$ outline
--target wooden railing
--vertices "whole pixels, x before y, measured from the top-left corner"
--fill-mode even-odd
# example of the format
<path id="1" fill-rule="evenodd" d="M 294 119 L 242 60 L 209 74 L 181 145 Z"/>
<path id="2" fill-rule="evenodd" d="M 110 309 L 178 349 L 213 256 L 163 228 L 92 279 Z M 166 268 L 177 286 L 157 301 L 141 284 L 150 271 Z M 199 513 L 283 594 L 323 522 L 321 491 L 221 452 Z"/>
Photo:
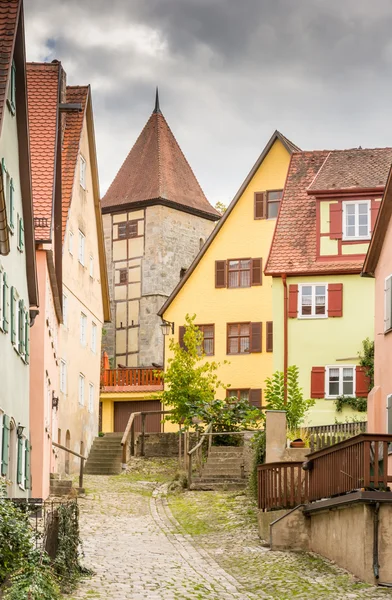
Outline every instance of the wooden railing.
<path id="1" fill-rule="evenodd" d="M 392 477 L 388 475 L 388 448 L 392 440 L 392 435 L 382 434 L 360 434 L 351 438 L 327 448 L 322 449 L 309 455 L 306 465 L 309 471 L 309 501 L 314 501 L 347 493 L 361 488 L 386 489 Z"/>
<path id="2" fill-rule="evenodd" d="M 288 509 L 307 502 L 308 500 L 309 473 L 302 469 L 302 462 L 278 462 L 262 464 L 258 466 L 258 508 L 264 510 Z"/>
<path id="3" fill-rule="evenodd" d="M 130 386 L 159 386 L 162 382 L 161 375 L 162 369 L 150 368 L 123 368 L 119 369 L 103 369 L 101 372 L 101 387 Z"/>
<path id="4" fill-rule="evenodd" d="M 202 447 L 205 440 L 208 439 L 208 454 L 211 447 L 211 436 L 207 437 L 212 429 L 212 423 L 210 423 L 207 428 L 205 432 L 201 436 L 199 442 L 191 449 L 187 452 L 188 456 L 188 486 L 189 488 L 192 482 L 193 466 L 193 457 L 198 461 L 199 469 L 199 475 L 201 475 L 202 463 Z"/>
<path id="5" fill-rule="evenodd" d="M 365 421 L 358 422 L 338 423 L 330 425 L 312 426 L 300 428 L 306 435 L 313 435 L 311 434 L 319 435 L 323 434 L 324 435 L 345 434 L 347 437 L 356 435 L 360 433 L 365 433 L 367 428 L 367 422 Z"/>
<path id="6" fill-rule="evenodd" d="M 66 447 L 52 441 L 53 446 L 62 450 L 79 458 L 80 458 L 80 462 L 79 481 L 79 488 L 83 488 L 84 463 L 86 459 L 84 456 Z"/>
<path id="7" fill-rule="evenodd" d="M 136 417 L 141 417 L 141 437 L 140 456 L 145 456 L 145 440 L 146 418 L 150 415 L 154 415 L 159 414 L 163 415 L 172 413 L 169 411 L 148 411 L 146 412 L 133 412 L 130 416 L 121 441 L 122 451 L 122 463 L 124 466 L 128 462 L 129 458 L 135 454 L 135 427 Z"/>

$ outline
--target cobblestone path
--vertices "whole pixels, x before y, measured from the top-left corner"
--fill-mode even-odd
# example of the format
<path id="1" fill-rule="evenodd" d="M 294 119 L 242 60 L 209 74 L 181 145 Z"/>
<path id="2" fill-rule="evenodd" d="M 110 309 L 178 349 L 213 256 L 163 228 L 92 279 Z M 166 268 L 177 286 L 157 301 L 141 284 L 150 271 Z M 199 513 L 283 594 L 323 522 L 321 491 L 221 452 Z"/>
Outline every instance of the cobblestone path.
<path id="1" fill-rule="evenodd" d="M 84 542 L 85 559 L 84 564 L 95 571 L 94 577 L 83 579 L 71 600 L 139 600 L 144 599 L 183 600 L 240 600 L 266 599 L 273 600 L 311 600 L 392 599 L 392 592 L 363 584 L 335 566 L 315 555 L 271 552 L 260 545 L 254 520 L 254 509 L 249 510 L 245 497 L 226 493 L 190 492 L 167 498 L 164 493 L 163 479 L 136 475 L 132 476 L 86 476 L 87 497 L 79 500 L 81 516 L 81 536 Z"/>

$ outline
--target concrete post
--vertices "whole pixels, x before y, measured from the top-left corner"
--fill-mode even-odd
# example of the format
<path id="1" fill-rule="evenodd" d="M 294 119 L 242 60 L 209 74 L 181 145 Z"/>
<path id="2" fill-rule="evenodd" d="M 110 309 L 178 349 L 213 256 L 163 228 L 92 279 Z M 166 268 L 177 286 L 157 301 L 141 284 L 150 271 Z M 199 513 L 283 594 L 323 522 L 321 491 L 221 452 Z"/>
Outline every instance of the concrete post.
<path id="1" fill-rule="evenodd" d="M 266 456 L 265 463 L 275 462 L 279 462 L 281 461 L 287 445 L 287 438 L 286 411 L 274 411 L 266 410 L 266 420 L 265 424 L 266 432 Z"/>

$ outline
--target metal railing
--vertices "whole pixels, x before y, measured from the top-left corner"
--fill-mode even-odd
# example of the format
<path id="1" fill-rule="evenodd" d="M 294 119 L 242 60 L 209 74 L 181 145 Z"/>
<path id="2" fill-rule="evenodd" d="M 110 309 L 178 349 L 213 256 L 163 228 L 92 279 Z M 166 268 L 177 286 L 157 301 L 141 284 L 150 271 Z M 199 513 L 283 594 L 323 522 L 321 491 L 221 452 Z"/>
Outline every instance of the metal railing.
<path id="1" fill-rule="evenodd" d="M 274 463 L 268 463 L 258 466 L 258 508 L 266 511 L 280 509 L 289 509 L 308 501 L 309 483 L 309 473 L 302 469 L 302 462 L 278 462 Z"/>
<path id="2" fill-rule="evenodd" d="M 66 447 L 52 441 L 52 445 L 81 459 L 80 461 L 79 482 L 79 488 L 83 488 L 84 463 L 86 459 L 84 456 Z"/>
<path id="3" fill-rule="evenodd" d="M 132 386 L 158 386 L 162 384 L 162 380 L 161 375 L 162 369 L 150 368 L 121 368 L 119 369 L 103 369 L 101 372 L 101 387 Z"/>

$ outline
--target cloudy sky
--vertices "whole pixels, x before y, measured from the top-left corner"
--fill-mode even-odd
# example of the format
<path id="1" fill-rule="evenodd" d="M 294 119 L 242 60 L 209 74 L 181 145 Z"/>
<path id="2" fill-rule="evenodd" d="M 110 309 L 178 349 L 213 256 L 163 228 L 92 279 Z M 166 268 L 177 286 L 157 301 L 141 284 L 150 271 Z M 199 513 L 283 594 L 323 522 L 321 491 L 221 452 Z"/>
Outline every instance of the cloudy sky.
<path id="1" fill-rule="evenodd" d="M 101 188 L 105 192 L 153 109 L 155 86 L 159 85 L 161 109 L 210 201 L 229 203 L 273 131 L 277 128 L 302 149 L 392 146 L 392 2 L 388 0 L 183 0 L 25 0 L 25 11 L 28 59 L 36 61 L 58 59 L 62 61 L 70 84 L 92 84 Z"/>

